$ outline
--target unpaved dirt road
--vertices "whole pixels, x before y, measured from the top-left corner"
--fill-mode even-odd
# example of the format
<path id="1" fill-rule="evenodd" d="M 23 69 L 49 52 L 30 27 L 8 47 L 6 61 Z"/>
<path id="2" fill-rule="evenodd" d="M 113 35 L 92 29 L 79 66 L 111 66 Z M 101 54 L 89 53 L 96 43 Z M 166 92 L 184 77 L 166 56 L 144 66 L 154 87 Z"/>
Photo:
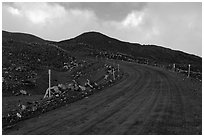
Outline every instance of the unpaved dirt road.
<path id="1" fill-rule="evenodd" d="M 102 135 L 107 134 L 111 135 L 126 134 L 201 134 L 202 126 L 202 93 L 201 84 L 195 91 L 194 89 L 188 80 L 183 81 L 181 77 L 177 76 L 176 73 L 168 72 L 161 69 L 132 63 L 120 63 L 125 72 L 128 72 L 129 76 L 117 85 L 115 85 L 89 97 L 74 103 L 49 112 L 44 114 L 39 117 L 34 118 L 18 123 L 16 127 L 3 132 L 3 134 L 89 134 Z"/>

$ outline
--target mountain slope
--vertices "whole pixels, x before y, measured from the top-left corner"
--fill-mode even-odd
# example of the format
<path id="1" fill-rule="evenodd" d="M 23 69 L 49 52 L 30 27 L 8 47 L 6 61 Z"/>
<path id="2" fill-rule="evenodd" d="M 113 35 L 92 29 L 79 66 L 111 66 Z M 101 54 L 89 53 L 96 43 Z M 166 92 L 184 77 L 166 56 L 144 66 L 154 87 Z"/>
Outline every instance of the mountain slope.
<path id="1" fill-rule="evenodd" d="M 112 38 L 98 32 L 86 32 L 74 38 L 67 40 L 61 41 L 57 43 L 56 44 L 65 49 L 69 50 L 70 47 L 78 47 L 78 49 L 82 49 L 86 47 L 93 49 L 95 49 L 115 53 L 119 52 L 125 54 L 133 56 L 135 58 L 145 58 L 151 60 L 155 60 L 153 61 L 166 64 L 170 64 L 174 63 L 187 66 L 189 64 L 196 68 L 193 68 L 200 71 L 202 70 L 202 58 L 197 56 L 185 53 L 181 51 L 171 50 L 171 49 L 158 46 L 154 45 L 143 45 L 136 43 L 132 43 L 120 41 L 116 39 Z"/>
<path id="2" fill-rule="evenodd" d="M 80 54 L 84 56 L 85 55 L 91 50 L 104 51 L 106 51 L 113 54 L 120 53 L 128 55 L 134 57 L 135 59 L 142 58 L 149 60 L 153 62 L 164 64 L 171 64 L 176 63 L 176 65 L 185 67 L 185 69 L 187 68 L 188 64 L 191 64 L 192 68 L 192 70 L 197 71 L 202 71 L 202 58 L 197 56 L 185 53 L 184 52 L 170 49 L 159 46 L 153 45 L 142 45 L 138 43 L 131 43 L 118 40 L 110 37 L 98 32 L 87 32 L 80 35 L 74 38 L 57 42 L 53 42 L 45 40 L 30 34 L 20 33 L 9 33 L 11 32 L 2 31 L 2 41 L 8 43 L 8 42 L 12 43 L 12 41 L 18 42 L 29 43 L 53 43 L 63 49 L 68 50 L 66 51 L 71 51 L 70 54 L 72 54 L 73 49 L 78 52 L 74 55 L 78 56 L 80 51 Z"/>
<path id="3" fill-rule="evenodd" d="M 44 92 L 47 87 L 46 83 L 47 79 L 43 77 L 47 72 L 47 68 L 52 68 L 52 70 L 61 70 L 65 62 L 69 62 L 75 59 L 75 58 L 55 47 L 50 45 L 44 40 L 35 36 L 29 34 L 17 33 L 12 33 L 3 31 L 2 44 L 2 73 L 3 81 L 2 88 L 3 88 L 2 92 L 3 96 L 10 96 L 12 91 L 16 92 L 23 88 L 24 89 L 31 89 L 36 86 L 37 88 L 34 93 L 40 93 Z M 28 81 L 31 86 L 28 86 L 23 83 L 24 81 Z"/>
<path id="4" fill-rule="evenodd" d="M 36 43 L 43 43 L 47 42 L 43 39 L 33 35 L 24 33 L 16 33 L 4 31 L 2 31 L 2 41 L 7 40 L 20 41 L 18 42 L 22 41 L 20 42 Z"/>

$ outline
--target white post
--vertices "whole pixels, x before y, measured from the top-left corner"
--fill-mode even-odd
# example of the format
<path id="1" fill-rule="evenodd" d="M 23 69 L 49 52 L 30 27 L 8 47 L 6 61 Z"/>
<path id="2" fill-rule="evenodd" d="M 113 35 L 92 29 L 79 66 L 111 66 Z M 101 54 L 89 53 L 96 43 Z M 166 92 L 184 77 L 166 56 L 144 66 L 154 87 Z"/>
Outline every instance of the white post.
<path id="1" fill-rule="evenodd" d="M 115 70 L 113 68 L 113 78 L 115 81 Z"/>
<path id="2" fill-rule="evenodd" d="M 175 62 L 173 65 L 173 71 L 175 71 Z"/>
<path id="3" fill-rule="evenodd" d="M 119 76 L 119 63 L 118 65 L 118 78 Z"/>
<path id="4" fill-rule="evenodd" d="M 51 86 L 51 70 L 49 68 L 48 72 L 49 76 L 49 97 L 51 97 L 51 88 L 50 90 Z"/>
<path id="5" fill-rule="evenodd" d="M 188 79 L 190 75 L 190 65 L 189 63 L 188 74 Z"/>

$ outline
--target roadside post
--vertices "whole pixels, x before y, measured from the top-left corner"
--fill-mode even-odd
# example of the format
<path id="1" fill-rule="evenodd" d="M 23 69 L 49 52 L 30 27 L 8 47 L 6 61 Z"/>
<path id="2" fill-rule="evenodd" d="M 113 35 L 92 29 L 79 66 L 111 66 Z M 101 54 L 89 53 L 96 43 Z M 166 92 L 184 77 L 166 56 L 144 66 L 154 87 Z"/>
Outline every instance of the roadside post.
<path id="1" fill-rule="evenodd" d="M 191 77 L 190 76 L 190 65 L 191 67 L 190 63 L 188 69 L 188 74 L 187 78 Z"/>
<path id="2" fill-rule="evenodd" d="M 119 64 L 117 65 L 118 67 L 118 73 L 119 71 Z"/>
<path id="3" fill-rule="evenodd" d="M 114 67 L 112 71 L 114 72 L 112 72 L 113 74 L 113 78 L 115 81 L 115 72 Z"/>
<path id="4" fill-rule="evenodd" d="M 51 69 L 48 70 L 49 80 L 49 97 L 51 97 Z"/>
<path id="5" fill-rule="evenodd" d="M 175 62 L 173 65 L 173 70 L 175 73 L 176 68 L 175 70 Z"/>

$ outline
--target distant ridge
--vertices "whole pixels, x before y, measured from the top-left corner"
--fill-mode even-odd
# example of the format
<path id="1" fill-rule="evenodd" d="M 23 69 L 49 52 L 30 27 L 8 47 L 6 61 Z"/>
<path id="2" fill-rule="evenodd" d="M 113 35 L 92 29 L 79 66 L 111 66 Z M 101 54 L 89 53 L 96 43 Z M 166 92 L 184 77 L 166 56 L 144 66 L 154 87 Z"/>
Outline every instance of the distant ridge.
<path id="1" fill-rule="evenodd" d="M 138 43 L 131 43 L 118 40 L 105 35 L 99 32 L 95 32 L 94 31 L 90 32 L 86 32 L 74 38 L 66 40 L 65 40 L 55 43 L 65 49 L 69 47 L 71 45 L 78 45 L 82 43 L 85 44 L 89 45 L 89 48 L 113 52 L 118 52 L 130 55 L 136 58 L 140 57 L 145 58 L 159 62 L 169 64 L 167 63 L 187 64 L 192 64 L 197 67 L 201 69 L 202 67 L 202 58 L 198 56 L 191 54 L 186 53 L 181 51 L 175 50 L 170 49 L 155 45 L 142 45 Z"/>
<path id="2" fill-rule="evenodd" d="M 53 42 L 45 40 L 30 34 L 20 33 L 13 33 L 5 31 L 2 31 L 2 40 L 10 40 L 27 42 L 32 43 L 32 42 L 39 43 L 53 43 L 66 50 L 70 50 L 69 49 L 70 46 L 75 47 L 75 50 L 82 50 L 82 48 L 85 52 L 87 50 L 84 45 L 88 46 L 89 49 L 97 50 L 106 51 L 113 53 L 117 53 L 118 52 L 135 57 L 136 58 L 144 58 L 156 62 L 164 64 L 170 64 L 174 63 L 183 65 L 192 64 L 196 69 L 199 68 L 199 71 L 202 71 L 202 58 L 198 56 L 191 54 L 186 53 L 181 51 L 175 50 L 170 49 L 155 45 L 142 45 L 138 43 L 131 43 L 118 40 L 119 39 L 112 38 L 102 33 L 93 31 L 80 34 L 80 35 L 70 39 L 64 40 L 57 42 Z"/>
<path id="3" fill-rule="evenodd" d="M 7 39 L 17 41 L 32 42 L 42 43 L 46 42 L 45 40 L 39 37 L 35 36 L 31 34 L 30 34 L 15 32 L 2 31 L 2 35 L 3 39 Z"/>

